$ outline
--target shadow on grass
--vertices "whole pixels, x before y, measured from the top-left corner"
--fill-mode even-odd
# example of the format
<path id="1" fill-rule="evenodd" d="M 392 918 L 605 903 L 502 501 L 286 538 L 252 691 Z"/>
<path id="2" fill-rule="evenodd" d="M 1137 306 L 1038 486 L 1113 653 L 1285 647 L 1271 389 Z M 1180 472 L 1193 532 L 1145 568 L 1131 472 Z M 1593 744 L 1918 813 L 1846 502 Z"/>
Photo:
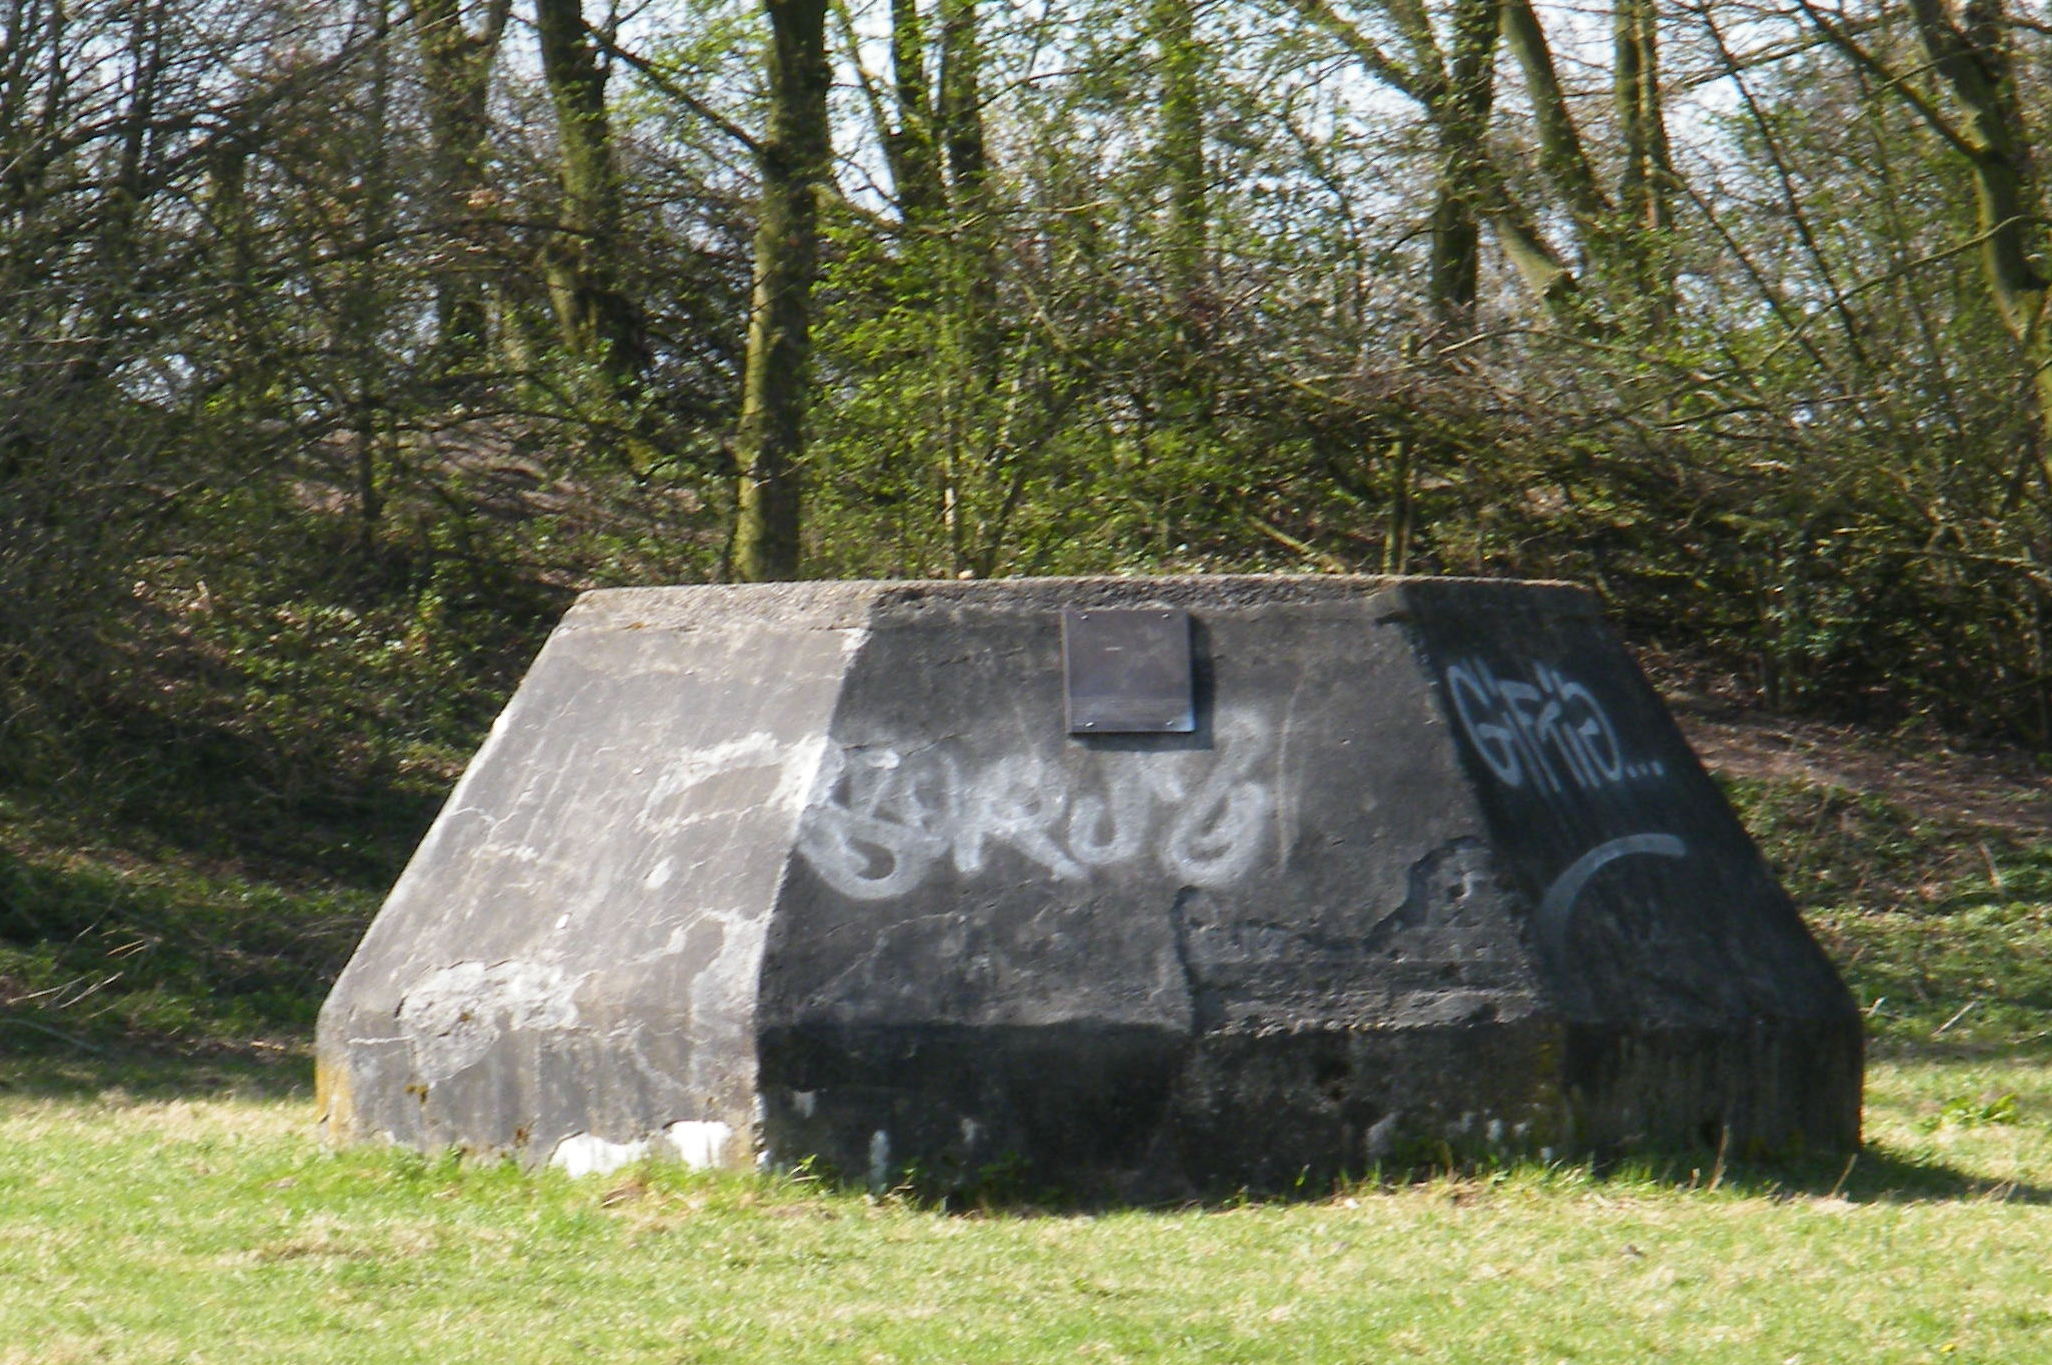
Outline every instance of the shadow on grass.
<path id="1" fill-rule="evenodd" d="M 2052 1186 L 1992 1179 L 1948 1164 L 1869 1143 L 1854 1155 L 1723 1164 L 1712 1151 L 1665 1152 L 1547 1161 L 1535 1156 L 1379 1170 L 1362 1177 L 1344 1176 L 1330 1182 L 1308 1182 L 1294 1189 L 1218 1191 L 1186 1196 L 1132 1196 L 1063 1188 L 1022 1168 L 997 1181 L 940 1184 L 908 1170 L 895 1187 L 880 1193 L 866 1181 L 805 1163 L 794 1177 L 798 1182 L 841 1194 L 897 1199 L 938 1212 L 1016 1217 L 1091 1215 L 1120 1211 L 1167 1213 L 1303 1205 L 1444 1186 L 1456 1198 L 1502 1184 L 1553 1189 L 1568 1197 L 1579 1191 L 1628 1196 L 1653 1192 L 1687 1192 L 1779 1202 L 1838 1199 L 1855 1204 L 1994 1202 L 2052 1206 Z"/>
<path id="2" fill-rule="evenodd" d="M 0 1017 L 0 1102 L 13 1098 L 83 1101 L 116 1092 L 133 1101 L 213 1098 L 300 1099 L 312 1103 L 312 1063 L 304 1044 L 217 1045 L 200 1052 L 177 1054 L 136 1049 L 87 1052 L 49 1040 L 24 1049 L 16 1045 L 15 1021 Z"/>
<path id="3" fill-rule="evenodd" d="M 1939 1038 L 1878 1035 L 1869 1037 L 1867 1061 L 1956 1064 L 1970 1063 L 2031 1064 L 2052 1063 L 2052 1033 L 2022 1038 Z"/>
<path id="4" fill-rule="evenodd" d="M 1595 1164 L 1590 1174 L 1597 1183 L 1649 1183 L 1693 1189 L 1718 1188 L 1743 1196 L 1776 1199 L 1839 1197 L 1853 1203 L 1897 1203 L 1987 1200 L 2052 1206 L 2052 1186 L 1990 1179 L 1940 1162 L 1894 1152 L 1885 1146 L 1869 1143 L 1851 1157 L 1817 1158 L 1778 1163 L 1737 1163 L 1719 1173 L 1712 1153 L 1664 1157 L 1655 1162 L 1639 1161 Z"/>
<path id="5" fill-rule="evenodd" d="M 914 1175 L 888 1194 L 942 1212 L 1021 1217 L 1099 1213 L 1123 1209 L 1162 1212 L 1315 1203 L 1347 1195 L 1370 1196 L 1443 1181 L 1455 1185 L 1526 1181 L 1572 1190 L 1697 1190 L 1772 1201 L 1838 1198 L 1854 1203 L 2000 1202 L 2052 1206 L 2052 1185 L 1996 1180 L 1931 1159 L 1869 1143 L 1855 1155 L 1721 1165 L 1713 1151 L 1638 1153 L 1573 1163 L 1510 1160 L 1502 1164 L 1423 1168 L 1277 1193 L 1240 1192 L 1188 1199 L 1124 1199 L 1082 1195 L 1042 1184 L 1023 1172 L 988 1185 L 946 1189 L 924 1188 Z M 86 1102 L 117 1095 L 125 1101 L 234 1098 L 312 1102 L 312 1063 L 306 1041 L 221 1044 L 186 1052 L 132 1048 L 84 1050 L 47 1038 L 20 1048 L 8 1018 L 0 1017 L 0 1103 L 14 1099 Z M 869 1193 L 867 1184 L 808 1168 L 797 1181 L 847 1193 Z"/>

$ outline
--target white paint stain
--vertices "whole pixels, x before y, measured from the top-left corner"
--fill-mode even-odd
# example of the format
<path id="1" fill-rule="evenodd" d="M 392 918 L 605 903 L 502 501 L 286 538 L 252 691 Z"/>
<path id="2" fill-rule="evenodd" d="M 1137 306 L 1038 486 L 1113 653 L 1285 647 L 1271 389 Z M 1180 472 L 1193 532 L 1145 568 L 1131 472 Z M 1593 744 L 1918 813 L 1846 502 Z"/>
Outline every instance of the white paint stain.
<path id="1" fill-rule="evenodd" d="M 693 1169 L 706 1169 L 719 1165 L 726 1146 L 733 1133 L 732 1127 L 724 1122 L 681 1120 L 666 1125 L 662 1131 L 663 1138 L 685 1165 Z"/>
<path id="2" fill-rule="evenodd" d="M 480 1061 L 504 1032 L 569 1029 L 578 1024 L 578 1012 L 572 996 L 575 983 L 555 966 L 514 960 L 489 964 L 473 961 L 454 964 L 424 975 L 404 994 L 395 1013 L 413 1053 L 416 1070 L 431 1082 L 451 1076 Z"/>
<path id="3" fill-rule="evenodd" d="M 827 742 L 822 736 L 810 736 L 790 743 L 762 730 L 735 739 L 681 753 L 672 758 L 649 787 L 638 816 L 644 824 L 660 823 L 665 807 L 691 789 L 713 779 L 739 772 L 775 770 L 775 783 L 764 805 L 796 814 L 811 790 L 813 777 Z"/>
<path id="4" fill-rule="evenodd" d="M 793 1107 L 797 1114 L 802 1118 L 812 1118 L 816 1108 L 816 1092 L 810 1091 L 794 1091 L 792 1095 Z"/>
<path id="5" fill-rule="evenodd" d="M 962 1141 L 965 1147 L 973 1148 L 979 1143 L 983 1130 L 982 1125 L 972 1118 L 965 1117 L 960 1120 L 960 1129 Z"/>
<path id="6" fill-rule="evenodd" d="M 729 1125 L 718 1121 L 682 1120 L 664 1125 L 658 1138 L 616 1143 L 584 1131 L 562 1139 L 551 1153 L 547 1165 L 564 1171 L 573 1178 L 607 1174 L 654 1155 L 673 1156 L 692 1169 L 707 1169 L 718 1165 L 734 1130 Z"/>
<path id="7" fill-rule="evenodd" d="M 843 894 L 862 900 L 890 900 L 920 887 L 945 860 L 963 877 L 982 874 L 995 846 L 1005 846 L 1060 880 L 1083 881 L 1094 871 L 1151 859 L 1183 884 L 1225 886 L 1247 874 L 1260 859 L 1276 804 L 1271 786 L 1259 776 L 1272 744 L 1257 717 L 1234 714 L 1220 717 L 1214 749 L 1098 753 L 1086 786 L 1074 787 L 1054 765 L 1034 754 L 1014 754 L 977 766 L 947 743 L 910 747 L 875 745 L 828 749 L 822 755 L 816 792 L 800 831 L 799 850 L 824 881 Z"/>
<path id="8" fill-rule="evenodd" d="M 1371 1163 L 1379 1161 L 1388 1156 L 1393 1149 L 1399 1117 L 1398 1113 L 1391 1112 L 1380 1119 L 1368 1129 L 1365 1136 L 1364 1147 L 1367 1158 Z"/>
<path id="9" fill-rule="evenodd" d="M 647 1156 L 650 1144 L 645 1140 L 622 1143 L 614 1143 L 588 1133 L 578 1133 L 565 1138 L 556 1145 L 547 1163 L 550 1167 L 564 1170 L 571 1178 L 608 1174 Z"/>
<path id="10" fill-rule="evenodd" d="M 869 1179 L 872 1189 L 880 1191 L 887 1187 L 889 1182 L 891 1149 L 890 1137 L 886 1131 L 880 1130 L 873 1133 L 869 1146 Z"/>

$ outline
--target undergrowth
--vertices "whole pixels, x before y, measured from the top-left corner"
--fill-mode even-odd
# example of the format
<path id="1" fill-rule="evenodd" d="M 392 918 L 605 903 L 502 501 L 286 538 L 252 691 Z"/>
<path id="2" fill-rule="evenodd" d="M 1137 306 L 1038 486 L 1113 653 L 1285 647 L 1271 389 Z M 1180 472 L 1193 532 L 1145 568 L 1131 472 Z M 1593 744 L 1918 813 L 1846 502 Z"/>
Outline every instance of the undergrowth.
<path id="1" fill-rule="evenodd" d="M 2052 1037 L 2052 832 L 2040 840 L 1962 821 L 1924 818 L 1870 795 L 1802 782 L 1731 779 L 1724 783 L 1742 818 L 1853 990 L 1869 1020 L 1870 1037 L 1883 1048 L 2041 1044 Z"/>
<path id="2" fill-rule="evenodd" d="M 0 796 L 0 1051 L 106 1051 L 133 1048 L 186 1051 L 300 1049 L 309 1037 L 318 1006 L 377 905 L 379 889 L 280 865 L 256 869 L 235 859 L 200 855 L 155 840 L 103 838 L 16 795 Z"/>
<path id="3" fill-rule="evenodd" d="M 225 811 L 201 788 L 189 793 L 184 832 L 119 823 L 118 808 L 69 789 L 0 789 L 0 1048 L 15 1050 L 304 1050 L 319 1004 L 425 824 L 432 802 L 399 795 L 357 821 L 292 829 L 276 810 Z M 1880 1050 L 2052 1045 L 2052 840 L 1957 820 L 1924 817 L 1870 795 L 1797 781 L 1727 778 L 1725 791 L 1857 996 Z"/>

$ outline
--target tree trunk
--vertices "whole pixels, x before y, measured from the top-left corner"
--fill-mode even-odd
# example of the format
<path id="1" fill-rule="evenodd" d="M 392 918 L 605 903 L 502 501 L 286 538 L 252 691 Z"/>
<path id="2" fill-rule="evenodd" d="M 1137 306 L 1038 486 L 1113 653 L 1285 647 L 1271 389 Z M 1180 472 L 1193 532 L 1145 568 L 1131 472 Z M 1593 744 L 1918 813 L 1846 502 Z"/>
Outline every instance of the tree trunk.
<path id="1" fill-rule="evenodd" d="M 1650 230 L 1665 230 L 1671 223 L 1669 192 L 1673 180 L 1659 79 L 1657 16 L 1654 0 L 1615 0 L 1613 89 L 1622 153 L 1618 198 L 1620 210 L 1634 226 Z"/>
<path id="2" fill-rule="evenodd" d="M 1667 234 L 1672 225 L 1671 193 L 1674 182 L 1660 86 L 1656 0 L 1615 0 L 1613 94 L 1619 133 L 1621 160 L 1617 195 L 1620 224 L 1613 274 L 1625 310 L 1636 314 L 1656 329 L 1671 315 L 1673 286 L 1665 259 Z"/>
<path id="3" fill-rule="evenodd" d="M 2029 149 L 2018 103 L 2000 0 L 1982 0 L 1965 8 L 1964 27 L 1955 23 L 1940 0 L 1911 0 L 1918 36 L 1933 68 L 1955 94 L 1968 119 L 1958 133 L 1974 177 L 1983 269 L 1992 297 L 2012 334 L 2029 346 L 2043 329 L 2047 282 L 2034 265 L 2033 250 L 2038 234 L 2037 197 L 2031 174 Z"/>
<path id="4" fill-rule="evenodd" d="M 964 350 L 974 381 L 989 383 L 996 344 L 996 235 L 987 184 L 988 162 L 981 94 L 981 45 L 976 0 L 941 0 L 941 41 L 938 112 L 942 146 L 947 166 L 957 318 Z"/>
<path id="5" fill-rule="evenodd" d="M 611 130 L 605 102 L 605 79 L 582 14 L 581 0 L 536 0 L 535 21 L 544 74 L 557 120 L 561 196 L 561 222 L 545 251 L 545 271 L 564 346 L 573 354 L 594 362 L 616 383 L 630 382 L 645 365 L 644 340 L 637 312 L 621 290 L 618 275 L 618 235 L 621 216 L 620 194 L 613 164 Z"/>
<path id="6" fill-rule="evenodd" d="M 1909 0 L 1912 23 L 1929 68 L 1951 93 L 1963 118 L 1958 120 L 1921 91 L 1911 74 L 1895 70 L 1865 47 L 1832 15 L 1806 3 L 1805 13 L 1825 38 L 1888 85 L 1968 165 L 1975 189 L 1978 247 L 1985 286 L 2028 371 L 2038 460 L 2052 447 L 2052 335 L 2048 335 L 2046 312 L 2052 288 L 2035 263 L 2044 245 L 2043 212 L 2032 171 L 2029 138 L 2015 84 L 2009 25 L 2000 0 L 1971 0 L 1956 12 L 1943 0 Z"/>
<path id="7" fill-rule="evenodd" d="M 1440 159 L 1432 220 L 1429 296 L 1434 316 L 1443 326 L 1464 327 L 1471 324 L 1478 283 L 1479 257 L 1478 213 L 1485 208 L 1489 172 L 1486 140 L 1494 93 L 1494 54 L 1500 24 L 1495 0 L 1454 0 L 1451 62 L 1447 64 L 1445 81 L 1433 101 Z"/>
<path id="8" fill-rule="evenodd" d="M 1551 55 L 1550 45 L 1529 0 L 1503 0 L 1502 33 L 1523 74 L 1539 143 L 1539 166 L 1559 192 L 1585 245 L 1600 234 L 1614 212 L 1588 158 Z"/>
<path id="9" fill-rule="evenodd" d="M 487 188 L 485 178 L 490 146 L 489 97 L 492 68 L 510 11 L 511 0 L 490 0 L 480 29 L 473 33 L 464 26 L 461 0 L 412 0 L 412 19 L 420 52 L 431 141 L 431 179 L 437 229 L 447 243 L 451 258 L 436 274 L 437 335 L 443 355 L 454 362 L 474 361 L 484 350 L 488 322 L 484 278 L 469 262 L 468 227 Z"/>
<path id="10" fill-rule="evenodd" d="M 1167 211 L 1164 225 L 1162 257 L 1164 283 L 1178 317 L 1184 348 L 1195 351 L 1203 343 L 1209 209 L 1203 96 L 1205 53 L 1195 34 L 1193 0 L 1152 0 L 1151 16 L 1160 74 L 1160 157 L 1167 186 Z"/>
<path id="11" fill-rule="evenodd" d="M 1477 251 L 1474 224 L 1478 216 L 1489 221 L 1508 260 L 1530 293 L 1557 316 L 1564 317 L 1578 286 L 1573 273 L 1514 194 L 1491 156 L 1486 140 L 1494 89 L 1494 48 L 1499 28 L 1515 21 L 1501 16 L 1492 0 L 1455 0 L 1453 62 L 1445 61 L 1428 15 L 1414 0 L 1383 0 L 1380 7 L 1407 41 L 1412 53 L 1409 65 L 1394 59 L 1360 26 L 1340 15 L 1328 0 L 1288 0 L 1301 17 L 1339 40 L 1370 76 L 1420 103 L 1436 133 L 1439 156 L 1427 298 L 1443 323 L 1463 320 L 1474 297 Z M 1536 20 L 1525 31 L 1537 37 Z"/>
<path id="12" fill-rule="evenodd" d="M 381 244 L 389 237 L 396 191 L 389 154 L 392 95 L 392 42 L 389 0 L 368 0 L 365 6 L 374 37 L 365 123 L 361 177 L 363 200 L 359 250 L 351 268 L 344 323 L 352 357 L 352 433 L 357 486 L 358 548 L 367 569 L 374 569 L 381 557 L 380 542 L 386 500 L 380 477 L 382 417 L 387 398 L 380 338 L 385 315 L 385 295 Z"/>
<path id="13" fill-rule="evenodd" d="M 897 128 L 886 133 L 886 149 L 898 198 L 901 220 L 908 228 L 928 228 L 945 207 L 946 191 L 942 178 L 936 136 L 937 117 L 926 65 L 926 29 L 916 0 L 891 0 L 891 37 L 892 75 Z"/>
<path id="14" fill-rule="evenodd" d="M 761 197 L 754 247 L 754 286 L 743 381 L 743 407 L 733 449 L 739 472 L 732 572 L 742 582 L 795 578 L 800 563 L 801 485 L 811 294 L 818 257 L 818 200 L 829 170 L 830 149 L 827 104 L 830 76 L 824 50 L 825 0 L 765 0 L 772 29 L 768 66 L 770 107 L 760 155 Z"/>

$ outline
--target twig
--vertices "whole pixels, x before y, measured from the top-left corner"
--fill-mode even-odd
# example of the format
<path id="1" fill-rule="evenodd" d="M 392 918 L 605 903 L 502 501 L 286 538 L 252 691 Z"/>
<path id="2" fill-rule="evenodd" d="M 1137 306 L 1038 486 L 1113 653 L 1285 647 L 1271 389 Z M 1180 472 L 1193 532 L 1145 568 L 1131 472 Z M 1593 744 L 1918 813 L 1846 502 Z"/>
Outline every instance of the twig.
<path id="1" fill-rule="evenodd" d="M 1987 870 L 1991 886 L 1997 896 L 2006 899 L 2008 895 L 2006 881 L 1999 869 L 1985 840 L 1977 840 L 1976 845 Z"/>
<path id="2" fill-rule="evenodd" d="M 1287 533 L 1250 510 L 1243 509 L 1243 517 L 1251 527 L 1330 572 L 1344 574 L 1353 573 L 1353 567 L 1338 557 L 1315 547 Z"/>
<path id="3" fill-rule="evenodd" d="M 654 62 L 630 52 L 618 45 L 612 37 L 587 24 L 586 32 L 607 55 L 625 63 L 662 94 L 682 105 L 759 158 L 765 153 L 763 144 L 733 121 L 681 87 L 673 77 Z"/>
<path id="4" fill-rule="evenodd" d="M 1729 1124 L 1720 1126 L 1720 1137 L 1710 1180 L 1707 1186 L 1708 1191 L 1715 1191 L 1720 1185 L 1726 1171 L 1726 1160 L 1730 1134 Z"/>
<path id="5" fill-rule="evenodd" d="M 1835 1200 L 1839 1198 L 1857 1160 L 1858 1152 L 1856 1150 L 1849 1155 L 1841 1174 L 1827 1195 L 1827 1199 Z"/>
<path id="6" fill-rule="evenodd" d="M 1979 999 L 1975 999 L 1964 1005 L 1934 1031 L 1932 1038 L 1943 1034 L 1981 1003 Z"/>
<path id="7" fill-rule="evenodd" d="M 74 995 L 52 1007 L 58 1009 L 69 1009 L 122 977 L 124 973 L 117 971 Z"/>
<path id="8" fill-rule="evenodd" d="M 86 978 L 82 976 L 55 986 L 11 997 L 0 1002 L 3 1006 L 20 1006 L 50 996 L 57 995 L 77 985 Z"/>
<path id="9" fill-rule="evenodd" d="M 33 1020 L 14 1018 L 0 1018 L 0 1024 L 11 1024 L 43 1033 L 92 1054 L 105 1057 L 110 1055 L 106 1050 L 85 1040 Z"/>

